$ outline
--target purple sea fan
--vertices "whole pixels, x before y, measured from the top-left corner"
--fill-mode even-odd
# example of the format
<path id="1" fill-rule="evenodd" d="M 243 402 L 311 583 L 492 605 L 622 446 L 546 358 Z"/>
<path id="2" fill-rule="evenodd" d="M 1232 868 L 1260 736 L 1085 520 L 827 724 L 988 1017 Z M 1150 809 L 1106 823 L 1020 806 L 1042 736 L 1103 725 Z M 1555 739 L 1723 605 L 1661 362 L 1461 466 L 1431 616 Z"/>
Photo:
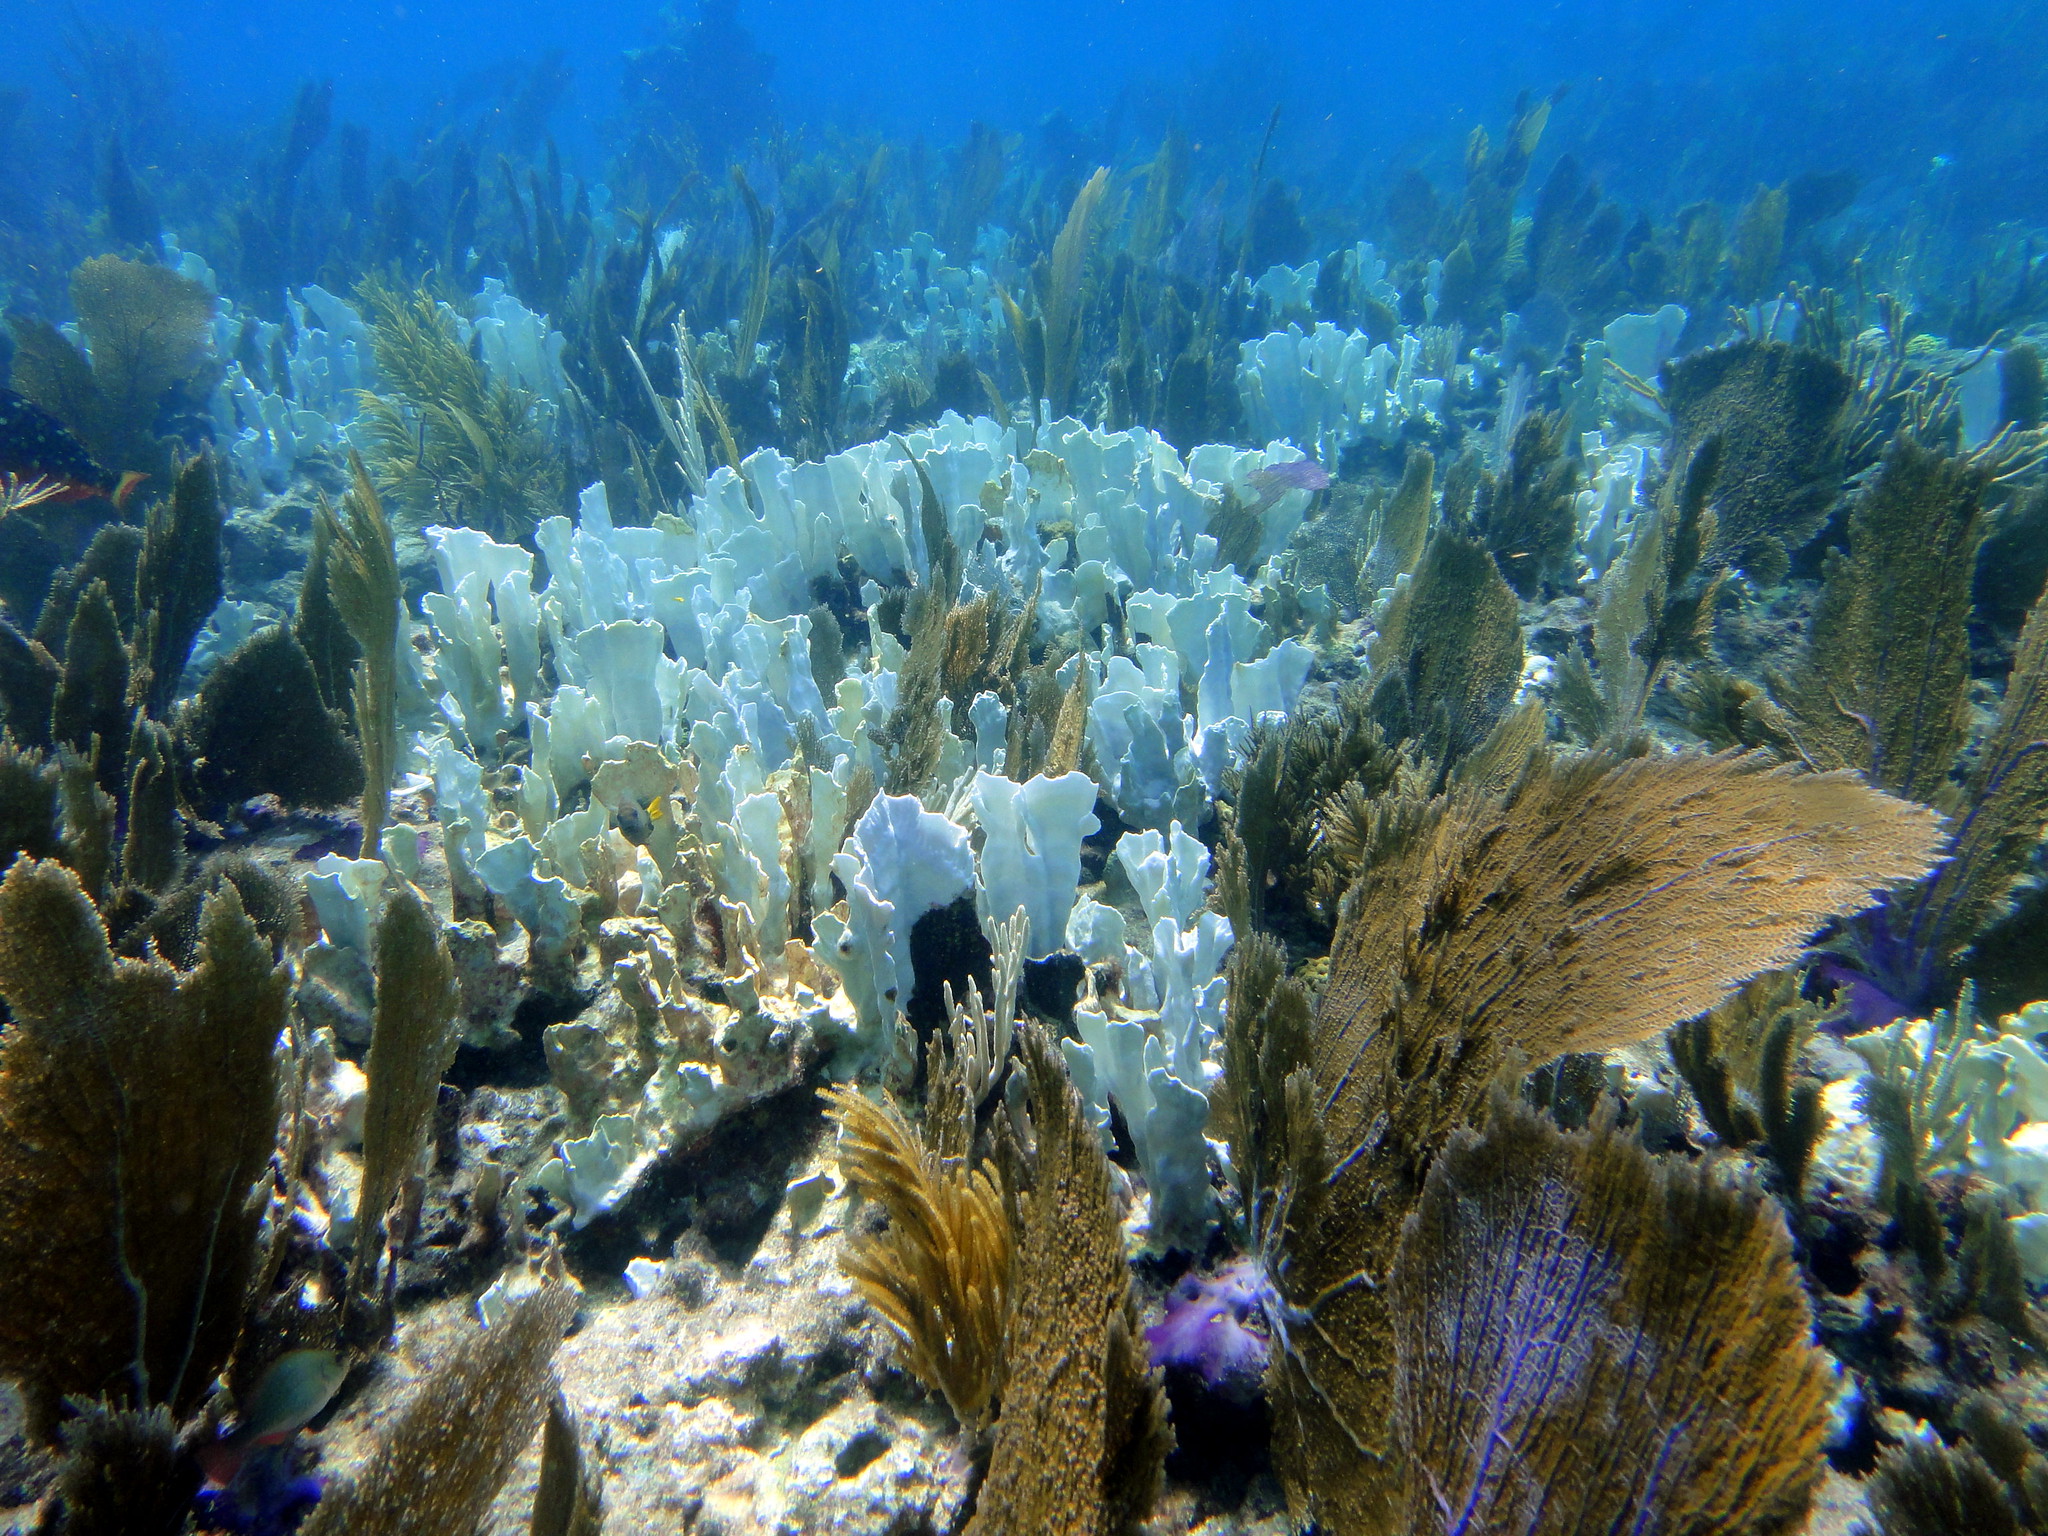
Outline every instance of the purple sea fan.
<path id="1" fill-rule="evenodd" d="M 1247 1324 L 1263 1320 L 1262 1304 L 1271 1291 L 1257 1262 L 1247 1257 L 1232 1262 L 1210 1276 L 1187 1275 L 1176 1285 L 1168 1300 L 1164 1320 L 1144 1333 L 1153 1365 L 1180 1366 L 1198 1371 L 1207 1386 L 1237 1401 L 1247 1400 L 1258 1391 L 1267 1364 L 1269 1341 L 1264 1333 Z"/>
<path id="2" fill-rule="evenodd" d="M 1812 1344 L 1812 1315 L 1781 1219 L 1767 1200 L 1682 1160 L 1656 1159 L 1610 1122 L 1571 1134 L 1497 1089 L 1482 1131 L 1457 1131 L 1431 1166 L 1421 1201 L 1406 1223 L 1387 1294 L 1396 1361 L 1389 1411 L 1405 1463 L 1405 1529 L 1449 1536 L 1507 1536 L 1546 1531 L 1763 1531 L 1795 1528 L 1819 1476 L 1837 1378 L 1826 1355 Z"/>

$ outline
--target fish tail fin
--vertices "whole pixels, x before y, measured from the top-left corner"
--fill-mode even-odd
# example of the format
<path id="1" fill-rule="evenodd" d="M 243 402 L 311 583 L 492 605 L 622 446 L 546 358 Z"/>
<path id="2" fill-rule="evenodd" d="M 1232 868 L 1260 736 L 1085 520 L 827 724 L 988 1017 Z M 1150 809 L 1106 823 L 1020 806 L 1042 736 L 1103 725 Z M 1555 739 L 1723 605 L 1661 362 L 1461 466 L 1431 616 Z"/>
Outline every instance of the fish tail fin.
<path id="1" fill-rule="evenodd" d="M 150 477 L 147 472 L 129 471 L 122 473 L 110 498 L 117 511 L 125 511 L 127 502 L 139 485 Z"/>

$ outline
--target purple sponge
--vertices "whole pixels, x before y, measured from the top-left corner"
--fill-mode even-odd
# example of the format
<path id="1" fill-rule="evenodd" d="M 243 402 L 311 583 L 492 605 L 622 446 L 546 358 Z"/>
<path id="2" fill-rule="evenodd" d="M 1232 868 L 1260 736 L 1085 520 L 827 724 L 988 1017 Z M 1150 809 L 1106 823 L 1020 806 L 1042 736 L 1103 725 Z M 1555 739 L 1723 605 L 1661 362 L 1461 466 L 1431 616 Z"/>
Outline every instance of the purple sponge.
<path id="1" fill-rule="evenodd" d="M 1208 1278 L 1189 1273 L 1173 1288 L 1162 1323 L 1145 1330 L 1152 1364 L 1197 1370 L 1208 1386 L 1234 1398 L 1246 1399 L 1258 1392 L 1267 1363 L 1269 1343 L 1264 1332 L 1250 1324 L 1262 1322 L 1267 1283 L 1254 1259 L 1237 1259 Z"/>

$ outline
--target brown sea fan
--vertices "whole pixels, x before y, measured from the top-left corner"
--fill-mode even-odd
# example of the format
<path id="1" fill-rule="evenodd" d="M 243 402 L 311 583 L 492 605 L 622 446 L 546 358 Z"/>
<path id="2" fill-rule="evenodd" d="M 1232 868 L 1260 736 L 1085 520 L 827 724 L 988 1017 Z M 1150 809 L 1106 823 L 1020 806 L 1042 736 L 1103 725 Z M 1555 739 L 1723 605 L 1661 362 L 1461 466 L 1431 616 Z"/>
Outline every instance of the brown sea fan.
<path id="1" fill-rule="evenodd" d="M 1431 1168 L 1422 1199 L 1405 1230 L 1391 1285 L 1396 1335 L 1395 1409 L 1405 1475 L 1406 1532 L 1515 1532 L 1519 1536 L 1584 1536 L 1616 1530 L 1703 1531 L 1752 1536 L 1795 1529 L 1819 1474 L 1833 1381 L 1824 1355 L 1810 1344 L 1811 1315 L 1784 1228 L 1772 1203 L 1724 1182 L 1709 1168 L 1650 1158 L 1633 1136 L 1605 1124 L 1571 1135 L 1497 1091 L 1483 1133 L 1456 1133 Z"/>
<path id="2" fill-rule="evenodd" d="M 1277 1462 L 1296 1500 L 1334 1531 L 1396 1530 L 1402 1481 L 1390 1424 L 1395 1343 L 1386 1284 L 1402 1226 L 1445 1139 L 1474 1116 L 1507 1063 L 1631 1044 L 1706 1009 L 1742 979 L 1791 960 L 1828 916 L 1863 906 L 1877 889 L 1928 870 L 1940 832 L 1931 811 L 1872 791 L 1851 774 L 1795 774 L 1751 756 L 1621 758 L 1591 754 L 1561 761 L 1537 757 L 1506 797 L 1456 788 L 1378 850 L 1344 901 L 1327 981 L 1299 1063 L 1268 1059 L 1260 1039 L 1244 1041 L 1236 1059 L 1261 1061 L 1261 1079 L 1300 1084 L 1325 1149 L 1310 1159 L 1291 1146 L 1235 1154 L 1241 1167 L 1293 1170 L 1284 1206 L 1264 1219 L 1279 1251 L 1270 1256 L 1289 1322 L 1273 1375 Z M 1303 1134 L 1302 1117 L 1290 1114 L 1273 1127 L 1289 1141 Z"/>
<path id="3" fill-rule="evenodd" d="M 14 1019 L 0 1044 L 0 1371 L 22 1380 L 38 1433 L 48 1433 L 61 1398 L 109 1396 L 122 1406 L 194 1408 L 225 1363 L 239 1333 L 261 1206 L 251 1197 L 275 1144 L 288 977 L 226 884 L 204 906 L 197 963 L 191 971 L 113 957 L 101 918 L 70 868 L 21 856 L 0 885 L 0 992 Z"/>

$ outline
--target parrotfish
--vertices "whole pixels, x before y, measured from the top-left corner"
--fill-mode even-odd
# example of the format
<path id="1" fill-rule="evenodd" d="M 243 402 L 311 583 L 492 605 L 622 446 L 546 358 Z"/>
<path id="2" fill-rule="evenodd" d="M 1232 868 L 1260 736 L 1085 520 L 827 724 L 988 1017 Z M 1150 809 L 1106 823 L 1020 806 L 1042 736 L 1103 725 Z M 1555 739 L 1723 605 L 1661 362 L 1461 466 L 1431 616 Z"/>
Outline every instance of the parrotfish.
<path id="1" fill-rule="evenodd" d="M 121 509 L 137 485 L 149 476 L 133 471 L 114 474 L 101 467 L 70 430 L 44 409 L 10 389 L 0 385 L 0 475 L 11 475 L 19 482 L 48 481 L 61 488 L 49 500 L 62 503 L 104 496 Z"/>
<path id="2" fill-rule="evenodd" d="M 250 1396 L 234 1432 L 196 1452 L 210 1483 L 223 1486 L 231 1483 L 250 1453 L 258 1447 L 281 1444 L 317 1416 L 333 1397 L 346 1375 L 346 1365 L 338 1352 L 321 1349 L 301 1349 L 286 1353 L 269 1367 Z"/>
<path id="3" fill-rule="evenodd" d="M 1258 494 L 1258 500 L 1248 509 L 1256 515 L 1264 515 L 1287 493 L 1294 490 L 1318 491 L 1327 488 L 1332 482 L 1328 471 L 1313 460 L 1303 459 L 1265 466 L 1252 472 L 1247 478 L 1249 484 Z"/>

